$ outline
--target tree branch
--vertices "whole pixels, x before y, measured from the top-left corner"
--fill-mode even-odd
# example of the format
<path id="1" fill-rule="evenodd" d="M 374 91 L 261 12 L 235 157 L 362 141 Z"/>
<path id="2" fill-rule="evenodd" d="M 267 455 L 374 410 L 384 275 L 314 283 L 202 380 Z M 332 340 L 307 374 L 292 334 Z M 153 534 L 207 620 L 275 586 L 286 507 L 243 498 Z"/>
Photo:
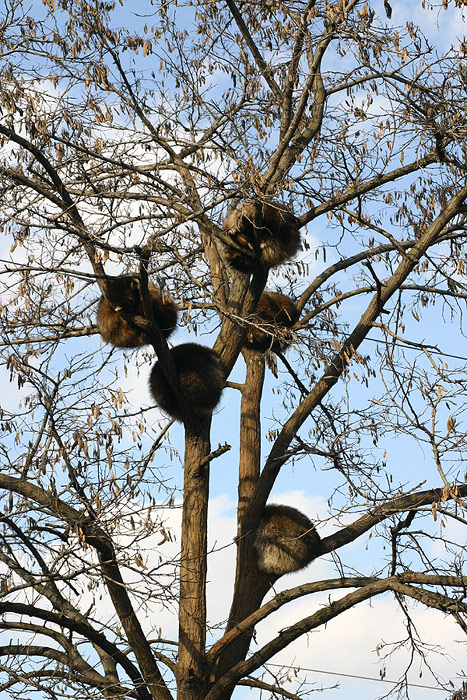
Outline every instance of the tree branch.
<path id="1" fill-rule="evenodd" d="M 380 294 L 375 295 L 356 326 L 343 344 L 339 353 L 335 354 L 325 369 L 324 373 L 307 396 L 284 425 L 271 450 L 260 478 L 255 496 L 246 515 L 252 514 L 257 510 L 262 511 L 280 469 L 287 459 L 287 449 L 294 436 L 309 415 L 336 383 L 350 363 L 353 357 L 387 302 L 400 287 L 431 245 L 435 242 L 446 225 L 458 212 L 467 197 L 467 186 L 463 186 L 434 220 L 401 261 L 395 272 L 384 284 Z"/>

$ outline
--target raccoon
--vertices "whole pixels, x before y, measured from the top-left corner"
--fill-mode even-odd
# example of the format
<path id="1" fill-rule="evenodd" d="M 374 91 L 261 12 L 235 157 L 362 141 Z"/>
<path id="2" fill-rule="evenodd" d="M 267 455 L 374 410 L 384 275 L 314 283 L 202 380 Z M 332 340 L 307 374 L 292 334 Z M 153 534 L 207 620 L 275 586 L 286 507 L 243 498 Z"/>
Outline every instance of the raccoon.
<path id="1" fill-rule="evenodd" d="M 103 297 L 99 303 L 97 311 L 97 325 L 103 340 L 121 348 L 134 348 L 148 344 L 149 340 L 146 332 L 123 319 L 118 312 L 119 309 L 135 313 L 142 313 L 136 280 L 130 276 L 107 278 L 106 283 L 107 298 Z M 161 331 L 166 338 L 170 336 L 177 324 L 178 312 L 178 307 L 172 298 L 164 294 L 155 286 L 149 284 L 149 294 L 155 320 Z"/>
<path id="2" fill-rule="evenodd" d="M 279 293 L 271 292 L 264 292 L 261 296 L 244 344 L 260 352 L 264 352 L 269 349 L 275 352 L 284 351 L 291 342 L 291 337 L 287 337 L 286 329 L 294 325 L 299 317 L 299 312 L 294 302 L 288 297 Z"/>
<path id="3" fill-rule="evenodd" d="M 300 246 L 300 236 L 297 219 L 285 205 L 275 201 L 246 200 L 240 203 L 238 207 L 227 215 L 223 225 L 224 232 L 228 234 L 232 241 L 232 245 L 226 245 L 226 257 L 229 264 L 238 270 L 249 273 L 253 271 L 257 261 L 268 268 L 276 267 L 295 256 Z"/>
<path id="4" fill-rule="evenodd" d="M 265 507 L 257 532 L 254 545 L 258 554 L 258 569 L 266 573 L 280 576 L 304 568 L 318 555 L 320 547 L 320 538 L 313 524 L 308 517 L 295 508 L 283 505 L 270 504 Z"/>
<path id="5" fill-rule="evenodd" d="M 218 354 L 210 348 L 193 343 L 188 343 L 177 346 L 170 350 L 173 359 L 183 398 L 190 403 L 195 414 L 202 416 L 209 415 L 218 404 L 225 384 L 225 375 Z M 182 413 L 175 394 L 160 367 L 160 362 L 156 362 L 152 369 L 150 377 L 150 391 L 155 401 L 163 411 L 177 420 L 182 421 Z"/>

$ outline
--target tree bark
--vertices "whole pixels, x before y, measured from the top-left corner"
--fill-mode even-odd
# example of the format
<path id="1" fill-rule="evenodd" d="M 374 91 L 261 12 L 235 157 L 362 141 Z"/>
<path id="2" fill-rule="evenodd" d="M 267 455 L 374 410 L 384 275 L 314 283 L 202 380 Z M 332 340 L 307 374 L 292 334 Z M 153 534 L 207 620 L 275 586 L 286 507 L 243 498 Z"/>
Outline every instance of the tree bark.
<path id="1" fill-rule="evenodd" d="M 241 526 L 243 515 L 253 495 L 260 472 L 261 452 L 261 433 L 260 410 L 265 371 L 265 360 L 264 355 L 254 350 L 246 348 L 242 352 L 246 365 L 246 374 L 245 381 L 242 391 L 240 427 L 240 448 L 238 498 L 238 536 L 241 536 Z"/>
<path id="2" fill-rule="evenodd" d="M 260 408 L 265 372 L 265 355 L 245 347 L 243 354 L 246 365 L 246 376 L 242 391 L 238 498 L 237 551 L 237 562 L 234 594 L 226 630 L 230 630 L 259 607 L 263 598 L 270 586 L 269 578 L 260 572 L 257 567 L 254 546 L 254 531 L 262 513 L 256 513 L 255 521 L 244 522 L 244 515 L 253 496 L 260 473 L 261 459 L 261 435 Z M 236 663 L 244 659 L 248 650 L 254 628 L 251 627 L 238 637 L 218 659 L 213 679 L 222 677 Z M 232 686 L 222 697 L 227 700 L 233 690 Z"/>
<path id="3" fill-rule="evenodd" d="M 210 421 L 199 422 L 199 427 L 186 429 L 185 448 L 184 499 L 182 521 L 182 535 L 180 573 L 179 632 L 178 700 L 202 700 L 205 695 L 206 672 L 205 665 L 206 621 L 207 522 L 209 487 L 209 464 L 204 460 L 210 454 L 210 442 L 209 437 Z"/>

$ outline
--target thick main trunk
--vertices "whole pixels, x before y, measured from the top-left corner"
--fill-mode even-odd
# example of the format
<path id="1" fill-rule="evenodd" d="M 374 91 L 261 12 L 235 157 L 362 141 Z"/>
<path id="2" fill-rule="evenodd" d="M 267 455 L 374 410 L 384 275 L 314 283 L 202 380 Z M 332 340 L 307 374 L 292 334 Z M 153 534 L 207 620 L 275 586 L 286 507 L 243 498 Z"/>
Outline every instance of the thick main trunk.
<path id="1" fill-rule="evenodd" d="M 209 487 L 209 464 L 205 461 L 210 452 L 209 430 L 210 423 L 199 425 L 199 429 L 186 431 L 185 449 L 184 500 L 182 522 L 182 534 L 180 572 L 179 644 L 178 685 L 178 700 L 201 700 L 205 695 L 206 588 L 207 522 Z"/>
<path id="2" fill-rule="evenodd" d="M 260 471 L 261 453 L 261 433 L 260 408 L 265 372 L 265 362 L 264 355 L 253 350 L 246 348 L 242 352 L 246 365 L 246 375 L 242 392 L 240 428 L 240 448 L 238 498 L 238 535 L 240 538 L 243 515 L 253 496 Z"/>
<path id="3" fill-rule="evenodd" d="M 257 514 L 256 522 L 250 521 L 246 524 L 243 517 L 254 494 L 260 471 L 261 455 L 261 438 L 260 407 L 265 371 L 264 355 L 249 349 L 244 349 L 243 354 L 246 364 L 246 378 L 242 391 L 241 414 L 241 430 L 238 495 L 238 543 L 236 576 L 234 594 L 226 630 L 227 632 L 252 612 L 258 608 L 270 585 L 268 577 L 258 571 L 254 546 L 254 530 L 262 514 Z M 253 628 L 245 632 L 225 650 L 217 661 L 215 677 L 220 678 L 234 665 L 245 658 L 251 641 Z M 230 698 L 233 688 L 225 692 L 222 700 Z"/>

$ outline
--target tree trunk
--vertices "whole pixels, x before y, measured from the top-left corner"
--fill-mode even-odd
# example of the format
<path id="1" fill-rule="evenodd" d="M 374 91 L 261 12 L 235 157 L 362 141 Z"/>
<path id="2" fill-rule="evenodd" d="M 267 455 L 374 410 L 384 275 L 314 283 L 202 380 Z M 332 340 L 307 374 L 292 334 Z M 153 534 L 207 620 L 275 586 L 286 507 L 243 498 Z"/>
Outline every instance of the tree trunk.
<path id="1" fill-rule="evenodd" d="M 242 392 L 241 411 L 241 429 L 238 498 L 238 542 L 236 576 L 234 594 L 226 630 L 232 629 L 238 623 L 259 607 L 263 598 L 270 586 L 269 578 L 258 570 L 256 562 L 256 554 L 253 546 L 254 540 L 254 532 L 262 513 L 257 514 L 256 522 L 244 520 L 244 515 L 253 496 L 260 472 L 261 454 L 261 439 L 260 406 L 265 373 L 265 355 L 247 348 L 242 352 L 246 363 L 246 377 Z M 250 645 L 253 629 L 247 631 L 232 643 L 220 656 L 214 678 L 219 679 L 239 661 L 244 659 Z M 223 700 L 230 698 L 233 688 L 225 692 Z"/>
<path id="2" fill-rule="evenodd" d="M 200 422 L 199 428 L 186 428 L 184 476 L 184 503 L 183 507 L 180 575 L 178 700 L 202 700 L 206 694 L 205 663 L 206 619 L 206 585 L 207 523 L 209 485 L 209 464 L 206 459 L 210 452 L 210 442 L 209 437 L 210 421 Z"/>
<path id="3" fill-rule="evenodd" d="M 248 348 L 244 348 L 243 355 L 246 365 L 246 375 L 242 392 L 240 428 L 240 448 L 239 471 L 238 500 L 238 525 L 237 530 L 239 538 L 241 533 L 241 526 L 243 515 L 253 496 L 260 471 L 261 453 L 261 433 L 260 410 L 265 371 L 265 362 L 264 355 Z"/>

